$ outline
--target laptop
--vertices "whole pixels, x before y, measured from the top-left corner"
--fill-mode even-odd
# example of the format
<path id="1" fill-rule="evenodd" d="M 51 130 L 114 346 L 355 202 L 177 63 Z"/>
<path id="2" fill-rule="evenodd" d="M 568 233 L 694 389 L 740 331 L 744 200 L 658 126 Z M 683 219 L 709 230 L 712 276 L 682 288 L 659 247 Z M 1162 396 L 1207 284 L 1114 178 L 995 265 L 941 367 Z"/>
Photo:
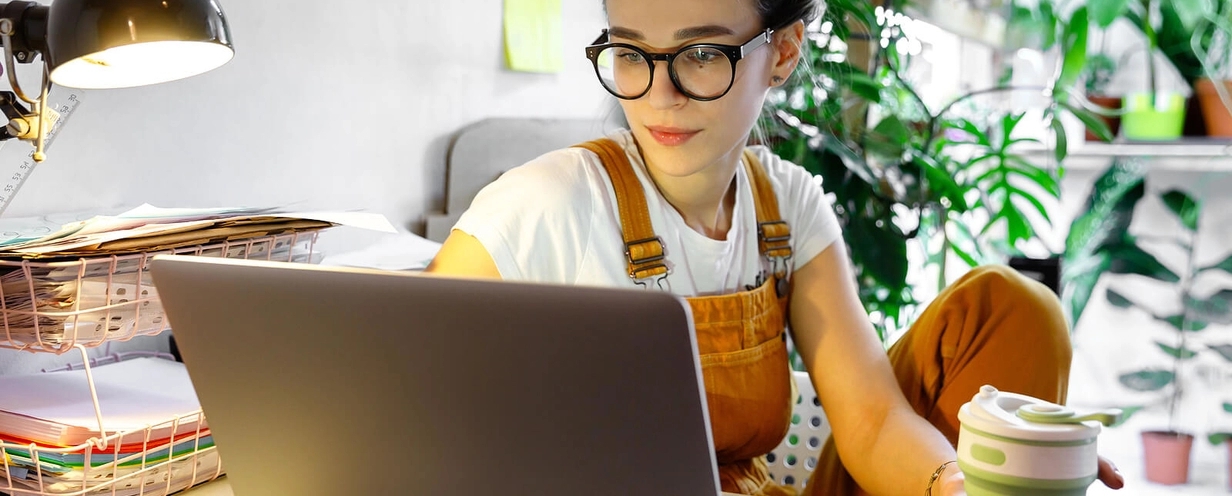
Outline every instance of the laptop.
<path id="1" fill-rule="evenodd" d="M 691 315 L 683 299 L 659 292 L 448 278 L 434 275 L 270 262 L 160 255 L 152 260 L 152 276 L 236 496 L 299 495 L 616 495 L 647 494 L 693 496 L 720 493 Z"/>

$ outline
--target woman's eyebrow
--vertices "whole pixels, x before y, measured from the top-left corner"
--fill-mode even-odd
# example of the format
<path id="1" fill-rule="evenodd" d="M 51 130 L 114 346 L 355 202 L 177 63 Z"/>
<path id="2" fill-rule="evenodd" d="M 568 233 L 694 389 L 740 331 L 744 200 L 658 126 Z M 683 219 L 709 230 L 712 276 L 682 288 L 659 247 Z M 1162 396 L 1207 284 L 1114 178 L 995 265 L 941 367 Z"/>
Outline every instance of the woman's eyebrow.
<path id="1" fill-rule="evenodd" d="M 683 40 L 721 36 L 728 36 L 736 34 L 733 30 L 727 27 L 718 25 L 706 25 L 702 26 L 691 27 L 678 30 L 675 34 L 675 39 Z M 616 26 L 608 28 L 609 36 L 613 38 L 620 38 L 639 41 L 643 41 L 645 38 L 641 32 L 623 27 Z"/>

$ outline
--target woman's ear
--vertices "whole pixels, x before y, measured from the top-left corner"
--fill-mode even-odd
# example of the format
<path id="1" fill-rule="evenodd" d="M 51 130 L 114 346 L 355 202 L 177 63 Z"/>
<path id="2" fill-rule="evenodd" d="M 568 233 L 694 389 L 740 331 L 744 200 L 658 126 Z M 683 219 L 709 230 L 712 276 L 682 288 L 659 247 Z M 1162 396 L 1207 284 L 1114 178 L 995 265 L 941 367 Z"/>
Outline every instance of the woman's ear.
<path id="1" fill-rule="evenodd" d="M 771 71 L 771 85 L 778 86 L 789 78 L 799 62 L 802 52 L 802 45 L 804 41 L 804 31 L 805 27 L 803 21 L 797 21 L 773 33 L 771 42 L 774 48 L 774 64 Z"/>

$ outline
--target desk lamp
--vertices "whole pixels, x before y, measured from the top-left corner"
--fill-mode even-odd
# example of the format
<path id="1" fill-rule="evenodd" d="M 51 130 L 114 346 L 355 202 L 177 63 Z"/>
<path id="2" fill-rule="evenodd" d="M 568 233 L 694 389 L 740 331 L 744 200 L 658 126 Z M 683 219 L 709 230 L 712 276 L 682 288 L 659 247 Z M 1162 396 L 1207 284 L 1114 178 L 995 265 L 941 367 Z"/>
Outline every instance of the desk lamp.
<path id="1" fill-rule="evenodd" d="M 17 138 L 34 142 L 36 147 L 33 157 L 37 162 L 44 159 L 44 138 L 59 116 L 44 104 L 51 84 L 84 89 L 122 88 L 155 84 L 189 77 L 217 68 L 230 60 L 234 53 L 228 26 L 220 5 L 214 0 L 54 0 L 49 6 L 27 1 L 0 2 L 0 37 L 4 50 L 3 71 L 7 73 L 13 91 L 0 91 L 0 108 L 10 122 L 0 133 L 0 140 Z M 29 98 L 21 89 L 15 73 L 15 63 L 32 63 L 37 55 L 41 56 L 43 68 L 39 98 Z M 31 105 L 32 111 L 23 107 L 18 99 Z"/>

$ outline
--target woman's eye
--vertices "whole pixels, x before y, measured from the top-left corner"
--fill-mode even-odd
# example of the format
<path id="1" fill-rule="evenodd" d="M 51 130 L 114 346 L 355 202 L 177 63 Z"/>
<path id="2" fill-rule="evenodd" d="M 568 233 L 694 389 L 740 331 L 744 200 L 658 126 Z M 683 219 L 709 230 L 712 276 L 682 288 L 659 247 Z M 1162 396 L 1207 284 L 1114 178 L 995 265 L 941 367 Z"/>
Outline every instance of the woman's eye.
<path id="1" fill-rule="evenodd" d="M 695 49 L 689 51 L 686 56 L 691 62 L 699 63 L 703 64 L 713 62 L 722 55 L 712 50 L 704 49 Z"/>
<path id="2" fill-rule="evenodd" d="M 617 58 L 627 63 L 634 64 L 642 63 L 644 59 L 641 54 L 635 51 L 630 50 L 626 51 L 622 51 L 617 54 Z"/>

